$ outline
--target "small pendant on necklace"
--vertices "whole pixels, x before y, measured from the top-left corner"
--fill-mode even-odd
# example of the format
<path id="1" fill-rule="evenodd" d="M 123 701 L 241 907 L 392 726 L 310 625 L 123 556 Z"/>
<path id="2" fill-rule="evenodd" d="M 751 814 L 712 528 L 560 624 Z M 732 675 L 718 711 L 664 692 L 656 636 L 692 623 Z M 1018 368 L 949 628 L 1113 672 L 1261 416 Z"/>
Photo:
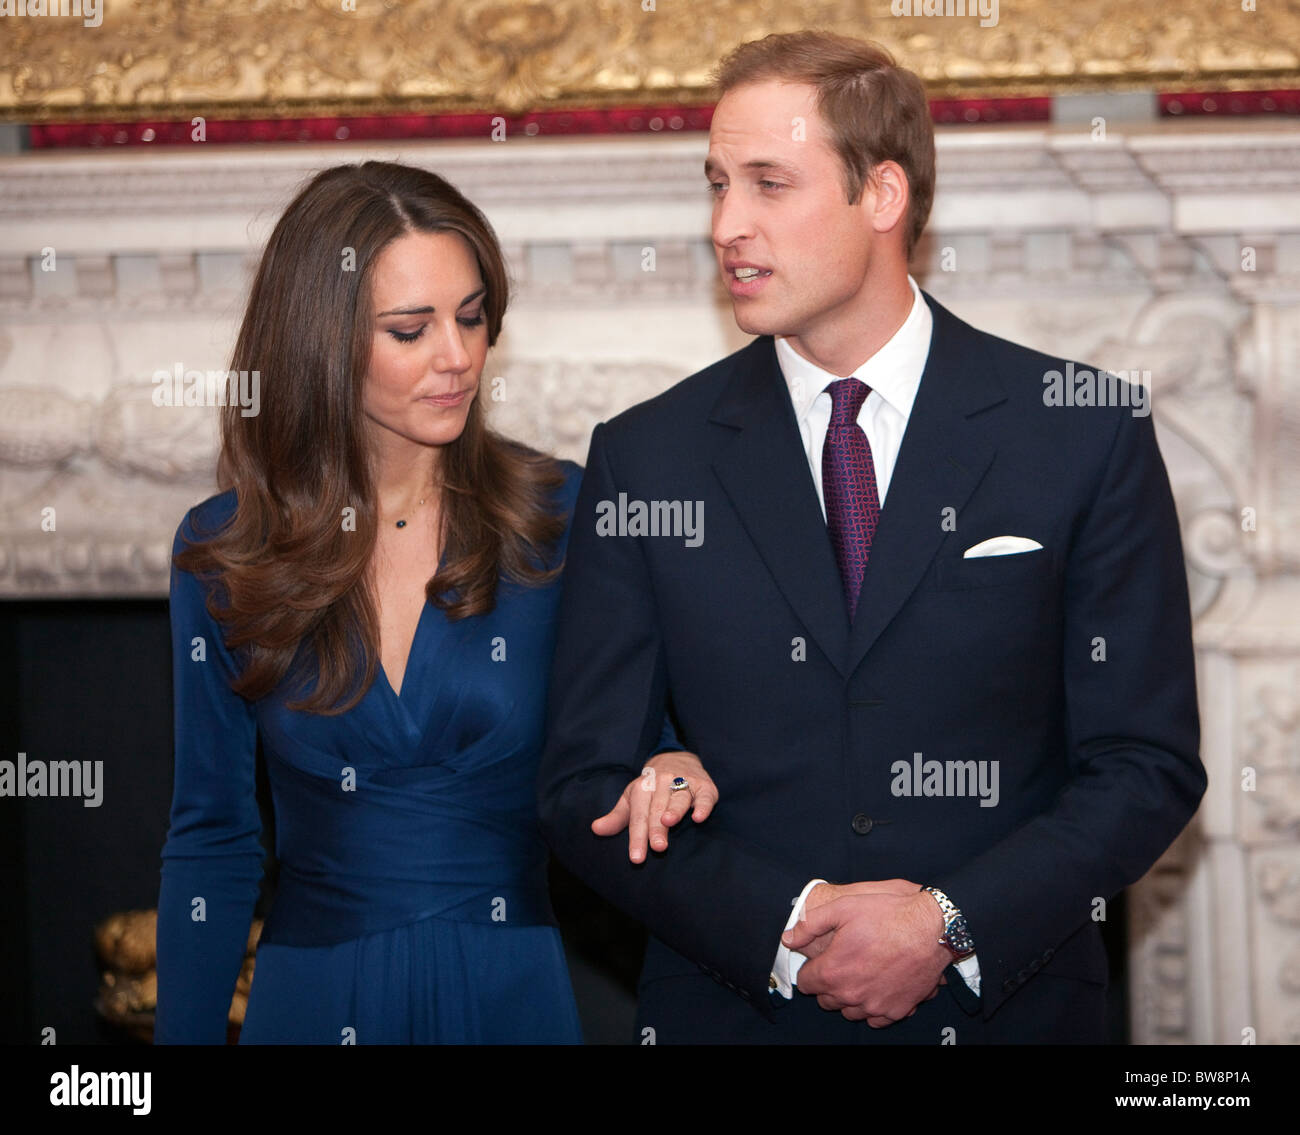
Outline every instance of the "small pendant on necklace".
<path id="1" fill-rule="evenodd" d="M 407 527 L 407 519 L 400 519 L 396 521 L 396 527 L 400 529 Z M 426 503 L 427 498 L 423 498 L 419 501 L 419 505 L 422 506 Z"/>

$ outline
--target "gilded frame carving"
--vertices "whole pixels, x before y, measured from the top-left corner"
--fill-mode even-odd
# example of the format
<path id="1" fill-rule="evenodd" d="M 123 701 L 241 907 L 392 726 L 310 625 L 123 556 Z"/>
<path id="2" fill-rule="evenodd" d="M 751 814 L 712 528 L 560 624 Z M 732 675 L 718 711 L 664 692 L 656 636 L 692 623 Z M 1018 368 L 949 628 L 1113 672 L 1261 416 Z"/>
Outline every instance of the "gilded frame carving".
<path id="1" fill-rule="evenodd" d="M 878 39 L 925 79 L 933 98 L 1015 97 L 1090 90 L 1156 89 L 1162 91 L 1300 88 L 1300 0 L 1273 0 L 1250 11 L 1256 0 L 1137 5 L 1128 0 L 991 0 L 958 16 L 952 0 L 414 0 L 101 0 L 97 27 L 84 16 L 3 14 L 29 4 L 80 6 L 84 0 L 0 0 L 0 121 L 29 122 L 212 118 L 262 118 L 475 112 L 510 114 L 563 108 L 708 103 L 710 68 L 735 44 L 770 32 L 817 26 Z"/>

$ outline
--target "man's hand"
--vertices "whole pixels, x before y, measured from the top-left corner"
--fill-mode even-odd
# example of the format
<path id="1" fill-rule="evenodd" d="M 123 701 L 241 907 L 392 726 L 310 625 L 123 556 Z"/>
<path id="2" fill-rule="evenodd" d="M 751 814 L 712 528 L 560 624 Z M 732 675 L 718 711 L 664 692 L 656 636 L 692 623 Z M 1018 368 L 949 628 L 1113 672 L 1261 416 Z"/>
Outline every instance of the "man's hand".
<path id="1" fill-rule="evenodd" d="M 647 762 L 640 777 L 630 782 L 611 811 L 592 822 L 591 828 L 596 835 L 613 836 L 627 827 L 629 832 L 629 859 L 638 864 L 645 859 L 647 844 L 656 851 L 665 851 L 668 845 L 667 828 L 673 826 L 690 810 L 695 823 L 702 822 L 711 812 L 718 799 L 718 790 L 695 754 L 682 751 L 660 753 Z M 679 776 L 688 781 L 688 789 L 672 791 L 672 781 Z"/>
<path id="2" fill-rule="evenodd" d="M 824 883 L 819 884 L 810 891 L 805 901 L 802 924 L 806 925 L 807 915 L 818 907 L 848 895 L 885 893 L 901 896 L 913 895 L 921 889 L 918 885 L 903 879 L 868 881 L 839 885 Z M 830 945 L 834 935 L 833 928 L 798 949 L 808 960 L 818 956 Z"/>
<path id="3" fill-rule="evenodd" d="M 953 954 L 938 942 L 944 930 L 944 918 L 933 898 L 910 881 L 897 879 L 836 886 L 821 883 L 809 893 L 802 921 L 781 936 L 784 944 L 810 958 L 799 971 L 797 985 L 800 992 L 816 996 L 821 1008 L 840 1011 L 847 1020 L 866 1020 L 871 1027 L 884 1027 L 913 1014 L 919 1002 L 934 997 L 944 980 L 943 973 Z"/>

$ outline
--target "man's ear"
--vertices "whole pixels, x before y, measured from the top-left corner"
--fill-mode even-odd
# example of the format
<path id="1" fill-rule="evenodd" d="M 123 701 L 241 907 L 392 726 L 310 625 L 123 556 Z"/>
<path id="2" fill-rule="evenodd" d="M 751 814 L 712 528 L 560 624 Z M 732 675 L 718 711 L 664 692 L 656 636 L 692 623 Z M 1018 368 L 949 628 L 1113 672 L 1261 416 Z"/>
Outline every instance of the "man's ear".
<path id="1" fill-rule="evenodd" d="M 893 160 L 886 160 L 876 164 L 868 173 L 860 203 L 868 213 L 867 219 L 876 233 L 885 233 L 905 225 L 909 210 L 910 188 L 906 175 L 901 166 Z"/>

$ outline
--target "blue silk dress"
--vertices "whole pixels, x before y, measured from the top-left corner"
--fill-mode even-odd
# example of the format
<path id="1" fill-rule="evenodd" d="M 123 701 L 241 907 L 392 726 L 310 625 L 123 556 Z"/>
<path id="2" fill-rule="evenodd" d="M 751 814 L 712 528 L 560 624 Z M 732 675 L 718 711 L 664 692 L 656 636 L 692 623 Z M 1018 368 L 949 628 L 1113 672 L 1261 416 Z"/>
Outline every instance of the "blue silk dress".
<path id="1" fill-rule="evenodd" d="M 535 778 L 542 741 L 559 583 L 529 588 L 501 579 L 493 612 L 453 622 L 428 602 L 420 615 L 399 698 L 381 671 L 359 704 L 340 716 L 313 715 L 287 709 L 281 690 L 251 705 L 228 688 L 236 668 L 195 576 L 172 568 L 171 592 L 176 742 L 174 795 L 159 895 L 157 1043 L 224 1043 L 229 1006 L 261 881 L 263 856 L 255 791 L 256 738 L 261 735 L 275 811 L 279 886 L 259 944 L 241 1043 L 581 1043 L 580 1026 L 546 887 L 547 854 L 536 821 Z M 234 511 L 234 492 L 207 499 L 188 514 L 177 535 L 217 529 Z M 565 483 L 557 504 L 571 520 L 581 468 L 564 461 Z M 567 547 L 568 525 L 555 557 Z"/>

